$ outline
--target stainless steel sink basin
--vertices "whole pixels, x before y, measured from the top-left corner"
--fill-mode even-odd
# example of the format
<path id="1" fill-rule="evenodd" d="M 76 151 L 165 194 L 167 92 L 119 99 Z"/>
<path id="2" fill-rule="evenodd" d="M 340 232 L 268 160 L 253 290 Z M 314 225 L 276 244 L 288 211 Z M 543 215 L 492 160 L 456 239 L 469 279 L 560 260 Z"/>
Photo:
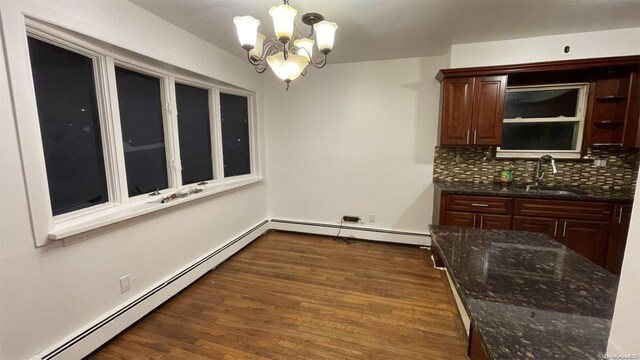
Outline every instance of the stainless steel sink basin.
<path id="1" fill-rule="evenodd" d="M 546 188 L 525 188 L 524 191 L 528 193 L 546 195 L 585 195 L 588 193 L 583 190 L 570 188 L 561 187 L 563 188 L 544 187 Z"/>
<path id="2" fill-rule="evenodd" d="M 531 192 L 539 194 L 560 195 L 580 195 L 580 193 L 574 191 L 566 190 L 545 189 L 540 189 L 538 190 L 532 190 L 528 191 Z"/>

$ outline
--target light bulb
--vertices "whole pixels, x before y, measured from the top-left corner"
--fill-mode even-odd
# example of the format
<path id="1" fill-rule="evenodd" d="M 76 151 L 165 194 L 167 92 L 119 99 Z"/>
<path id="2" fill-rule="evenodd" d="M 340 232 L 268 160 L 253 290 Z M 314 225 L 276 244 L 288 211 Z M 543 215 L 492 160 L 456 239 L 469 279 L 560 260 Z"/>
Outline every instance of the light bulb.
<path id="1" fill-rule="evenodd" d="M 267 56 L 267 62 L 277 77 L 287 82 L 294 80 L 299 77 L 304 70 L 308 63 L 307 57 L 301 55 L 289 54 L 286 60 L 284 58 L 284 54 L 281 52 L 275 55 Z"/>
<path id="2" fill-rule="evenodd" d="M 293 32 L 294 24 L 294 20 L 297 13 L 297 10 L 292 7 L 288 5 L 271 6 L 269 13 L 272 16 L 275 34 L 279 41 L 283 43 L 287 43 L 291 39 Z"/>
<path id="3" fill-rule="evenodd" d="M 248 51 L 254 48 L 256 44 L 257 36 L 257 29 L 260 23 L 260 21 L 250 16 L 235 16 L 233 21 L 236 26 L 237 31 L 239 40 L 241 45 L 244 49 Z"/>
<path id="4" fill-rule="evenodd" d="M 309 62 L 311 61 L 314 42 L 313 40 L 307 38 L 303 38 L 294 41 L 294 45 L 299 48 L 298 53 L 296 54 L 306 57 Z"/>
<path id="5" fill-rule="evenodd" d="M 316 33 L 317 44 L 320 51 L 324 54 L 326 54 L 330 52 L 333 46 L 336 29 L 338 28 L 337 24 L 333 22 L 323 21 L 313 25 Z"/>
<path id="6" fill-rule="evenodd" d="M 255 46 L 249 53 L 249 56 L 259 59 L 262 57 L 263 49 L 264 42 L 266 38 L 266 36 L 260 33 L 257 33 L 257 38 Z"/>

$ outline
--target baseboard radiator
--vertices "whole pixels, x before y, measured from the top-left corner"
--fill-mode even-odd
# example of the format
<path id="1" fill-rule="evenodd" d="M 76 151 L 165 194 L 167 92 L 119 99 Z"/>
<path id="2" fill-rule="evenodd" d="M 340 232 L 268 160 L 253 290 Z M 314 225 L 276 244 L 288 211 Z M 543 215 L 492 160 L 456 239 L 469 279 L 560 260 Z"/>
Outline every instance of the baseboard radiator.
<path id="1" fill-rule="evenodd" d="M 110 313 L 106 316 L 33 358 L 45 360 L 78 359 L 90 354 L 112 338 L 195 281 L 207 272 L 217 266 L 265 232 L 269 230 L 269 221 L 265 220 L 252 228 L 221 246 L 150 289 L 141 295 Z"/>
<path id="2" fill-rule="evenodd" d="M 351 237 L 359 239 L 407 244 L 426 246 L 431 246 L 430 234 L 426 233 L 401 231 L 344 224 L 333 224 L 317 222 L 309 222 L 293 220 L 275 219 L 271 219 L 271 229 L 276 230 L 289 231 L 334 236 L 338 235 L 342 238 L 347 238 Z"/>

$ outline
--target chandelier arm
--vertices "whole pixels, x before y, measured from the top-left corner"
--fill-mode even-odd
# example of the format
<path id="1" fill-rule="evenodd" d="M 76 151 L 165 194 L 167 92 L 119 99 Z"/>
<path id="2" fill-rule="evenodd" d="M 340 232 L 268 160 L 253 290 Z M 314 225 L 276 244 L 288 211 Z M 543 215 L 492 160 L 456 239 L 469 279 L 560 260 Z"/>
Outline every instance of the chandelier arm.
<path id="1" fill-rule="evenodd" d="M 261 58 L 251 57 L 248 50 L 247 52 L 248 62 L 255 67 L 259 66 L 265 63 L 266 56 L 277 54 L 279 50 L 277 43 L 273 42 L 273 40 L 269 40 L 264 46 Z"/>
<path id="2" fill-rule="evenodd" d="M 268 66 L 264 65 L 266 66 L 261 67 L 259 66 L 255 66 L 254 68 L 257 73 L 261 74 L 265 72 L 268 67 Z"/>
<path id="3" fill-rule="evenodd" d="M 314 67 L 320 69 L 324 67 L 327 63 L 327 54 L 324 54 L 323 58 L 315 61 L 310 62 Z"/>

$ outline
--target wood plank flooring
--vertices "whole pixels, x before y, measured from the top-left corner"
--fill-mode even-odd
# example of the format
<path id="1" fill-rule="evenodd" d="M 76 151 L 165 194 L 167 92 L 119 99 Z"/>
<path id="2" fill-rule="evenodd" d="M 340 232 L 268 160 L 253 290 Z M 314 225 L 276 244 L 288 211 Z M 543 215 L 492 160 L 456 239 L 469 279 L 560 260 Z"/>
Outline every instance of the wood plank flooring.
<path id="1" fill-rule="evenodd" d="M 348 244 L 334 241 L 329 237 L 270 231 L 141 320 L 90 356 L 91 359 L 392 359 L 466 359 L 466 347 L 455 319 L 457 313 L 444 274 L 432 268 L 429 251 L 414 246 L 358 241 Z"/>

